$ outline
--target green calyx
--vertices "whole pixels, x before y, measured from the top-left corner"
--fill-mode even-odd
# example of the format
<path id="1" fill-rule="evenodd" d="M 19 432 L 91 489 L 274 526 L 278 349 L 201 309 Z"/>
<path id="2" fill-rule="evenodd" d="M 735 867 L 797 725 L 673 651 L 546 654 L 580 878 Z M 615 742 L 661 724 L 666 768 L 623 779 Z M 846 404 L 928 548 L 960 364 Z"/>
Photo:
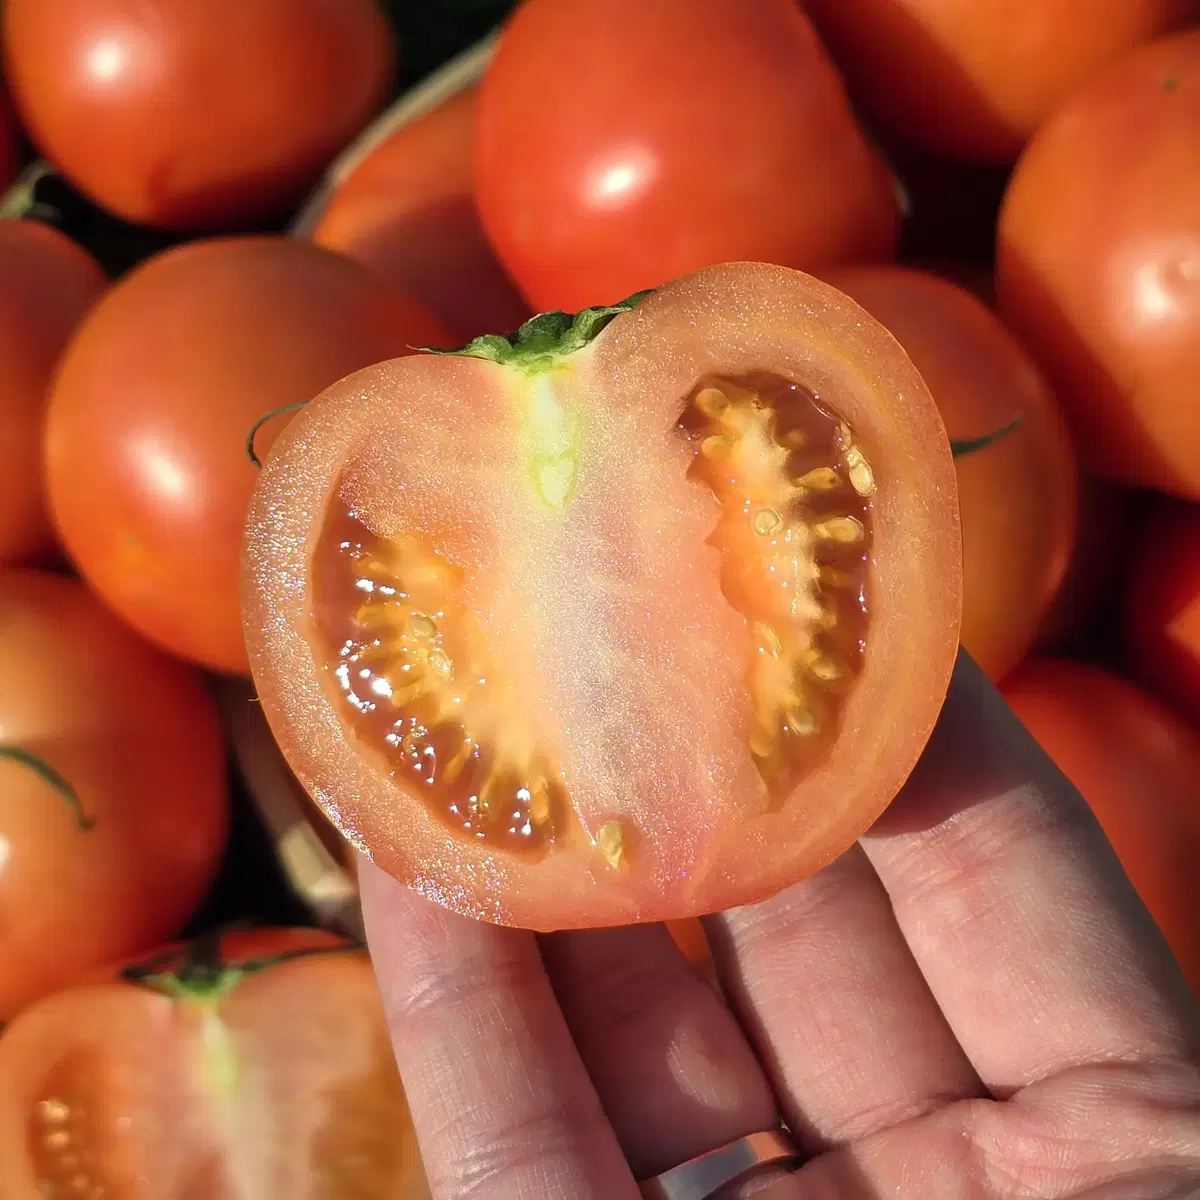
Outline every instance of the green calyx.
<path id="1" fill-rule="evenodd" d="M 218 1004 L 246 980 L 291 960 L 322 955 L 339 954 L 361 950 L 362 944 L 351 941 L 334 945 L 303 948 L 233 964 L 224 960 L 222 953 L 222 942 L 227 930 L 218 930 L 198 938 L 180 952 L 174 950 L 126 968 L 121 973 L 122 979 L 160 993 L 172 999 L 210 1007 Z"/>
<path id="2" fill-rule="evenodd" d="M 458 355 L 478 358 L 513 367 L 528 374 L 536 374 L 554 369 L 566 357 L 588 346 L 614 318 L 633 309 L 653 291 L 649 289 L 638 293 L 614 305 L 588 308 L 574 315 L 557 311 L 540 314 L 527 321 L 512 335 L 488 334 L 477 338 L 462 348 L 450 349 L 419 347 L 423 352 L 439 355 Z"/>
<path id="3" fill-rule="evenodd" d="M 78 794 L 72 785 L 58 770 L 45 760 L 29 751 L 18 746 L 0 745 L 0 760 L 14 761 L 28 768 L 36 774 L 66 802 L 74 814 L 78 828 L 85 832 L 92 830 L 96 823 L 95 818 L 88 815 Z"/>

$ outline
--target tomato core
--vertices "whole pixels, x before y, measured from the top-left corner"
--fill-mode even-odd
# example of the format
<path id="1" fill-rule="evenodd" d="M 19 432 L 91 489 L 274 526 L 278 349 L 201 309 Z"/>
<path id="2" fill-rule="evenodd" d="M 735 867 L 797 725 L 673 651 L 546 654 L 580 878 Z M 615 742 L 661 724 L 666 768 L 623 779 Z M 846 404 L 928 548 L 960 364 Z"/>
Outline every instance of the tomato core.
<path id="1" fill-rule="evenodd" d="M 706 375 L 684 396 L 674 433 L 690 452 L 689 479 L 710 491 L 716 503 L 708 544 L 719 551 L 721 593 L 748 624 L 750 653 L 745 676 L 753 716 L 744 735 L 772 808 L 827 756 L 837 737 L 843 704 L 861 668 L 868 622 L 868 568 L 875 483 L 872 469 L 847 422 L 807 388 L 769 371 L 734 376 Z M 420 796 L 432 814 L 456 835 L 535 859 L 584 833 L 570 823 L 572 783 L 552 745 L 510 698 L 521 681 L 506 676 L 487 649 L 485 635 L 466 601 L 468 571 L 425 533 L 403 530 L 384 536 L 372 529 L 348 496 L 354 488 L 344 479 L 325 514 L 313 564 L 315 642 L 330 697 L 354 740 L 403 788 Z M 550 509 L 568 506 L 572 488 L 569 441 L 557 455 L 534 454 L 532 462 L 538 493 Z M 637 832 L 627 821 L 600 822 L 590 840 L 610 868 L 619 868 L 634 855 Z M 534 371 L 527 382 L 536 423 L 540 374 Z M 556 424 L 546 411 L 542 433 Z"/>

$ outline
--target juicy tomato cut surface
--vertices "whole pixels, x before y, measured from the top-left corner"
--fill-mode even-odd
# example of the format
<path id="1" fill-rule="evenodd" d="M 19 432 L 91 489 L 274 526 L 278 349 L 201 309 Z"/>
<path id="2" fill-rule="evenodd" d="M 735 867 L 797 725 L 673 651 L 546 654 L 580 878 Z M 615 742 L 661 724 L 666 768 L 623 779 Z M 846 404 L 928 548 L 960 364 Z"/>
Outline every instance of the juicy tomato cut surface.
<path id="1" fill-rule="evenodd" d="M 846 849 L 891 799 L 919 754 L 942 702 L 956 650 L 960 609 L 960 548 L 953 465 L 944 430 L 921 378 L 889 335 L 846 297 L 804 274 L 755 263 L 701 270 L 619 314 L 585 347 L 515 363 L 460 356 L 402 360 L 357 373 L 324 394 L 286 430 L 261 477 L 250 519 L 244 611 L 252 664 L 268 718 L 297 774 L 357 847 L 426 895 L 455 909 L 501 923 L 550 928 L 684 917 L 758 899 L 815 870 Z"/>

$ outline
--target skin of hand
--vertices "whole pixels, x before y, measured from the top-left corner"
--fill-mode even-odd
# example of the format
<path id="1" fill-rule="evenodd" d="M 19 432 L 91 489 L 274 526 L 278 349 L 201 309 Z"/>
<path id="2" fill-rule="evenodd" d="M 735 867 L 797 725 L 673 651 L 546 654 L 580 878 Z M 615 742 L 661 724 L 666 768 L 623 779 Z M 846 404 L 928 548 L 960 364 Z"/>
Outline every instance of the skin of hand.
<path id="1" fill-rule="evenodd" d="M 819 874 L 761 903 L 705 919 L 725 997 L 689 967 L 661 925 L 536 936 L 462 919 L 417 896 L 364 862 L 360 875 L 368 937 L 435 1200 L 639 1200 L 637 1182 L 743 1135 L 788 1123 L 806 1159 L 794 1173 L 771 1167 L 720 1192 L 720 1200 L 939 1200 L 946 1198 L 1161 1200 L 1200 1197 L 1200 1007 L 1085 805 L 966 655 L 962 655 L 938 729 L 904 791 L 860 844 Z"/>

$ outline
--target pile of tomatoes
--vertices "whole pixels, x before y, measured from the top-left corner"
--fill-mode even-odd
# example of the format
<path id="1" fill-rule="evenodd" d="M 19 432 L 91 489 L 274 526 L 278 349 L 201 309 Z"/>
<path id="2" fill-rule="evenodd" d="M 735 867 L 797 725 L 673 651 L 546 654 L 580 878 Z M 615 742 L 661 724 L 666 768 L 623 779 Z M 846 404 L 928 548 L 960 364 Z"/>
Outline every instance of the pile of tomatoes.
<path id="1" fill-rule="evenodd" d="M 237 866 L 257 832 L 213 684 L 251 672 L 243 623 L 244 535 L 260 465 L 301 404 L 370 365 L 515 329 L 535 313 L 607 305 L 716 264 L 757 262 L 804 270 L 845 295 L 816 290 L 833 326 L 864 310 L 889 329 L 926 383 L 955 451 L 963 553 L 961 641 L 1090 804 L 1195 987 L 1200 979 L 1200 0 L 542 0 L 428 3 L 421 21 L 377 0 L 6 0 L 0 10 L 0 186 L 8 191 L 0 227 L 0 1025 L 0 1196 L 415 1199 L 427 1195 L 366 954 L 319 929 L 265 927 L 291 904 Z M 920 577 L 944 525 L 916 514 L 886 586 L 912 598 L 913 645 L 939 632 L 941 579 Z M 931 453 L 916 424 L 873 448 L 876 476 L 918 474 Z M 877 719 L 903 735 L 932 686 L 917 664 L 888 693 Z M 474 470 L 501 427 L 466 427 L 453 410 L 446 419 L 448 469 Z M 687 289 L 652 311 L 663 350 L 697 322 Z M 552 926 L 566 891 L 530 871 L 527 909 Z M 464 47 L 503 15 L 498 37 L 412 91 L 416 71 Z M 900 393 L 910 376 L 874 359 L 847 366 Z M 219 913 L 260 927 L 214 933 Z M 682 925 L 679 943 L 702 959 L 695 927 Z M 730 295 L 761 276 L 734 267 Z"/>

